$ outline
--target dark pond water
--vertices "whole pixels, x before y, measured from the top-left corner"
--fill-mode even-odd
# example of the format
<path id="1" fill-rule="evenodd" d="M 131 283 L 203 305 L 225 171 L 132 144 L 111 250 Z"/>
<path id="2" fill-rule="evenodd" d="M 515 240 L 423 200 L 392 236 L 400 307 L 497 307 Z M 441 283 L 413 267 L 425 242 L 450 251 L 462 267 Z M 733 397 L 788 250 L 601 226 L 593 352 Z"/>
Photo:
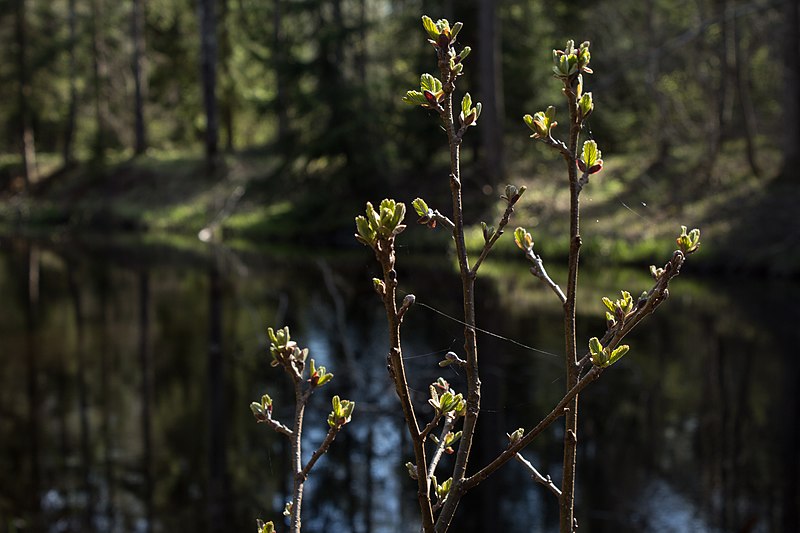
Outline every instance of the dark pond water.
<path id="1" fill-rule="evenodd" d="M 397 403 L 385 372 L 386 333 L 381 306 L 370 285 L 375 266 L 365 249 L 340 257 L 317 258 L 309 254 L 264 255 L 218 248 L 187 251 L 178 247 L 66 242 L 35 243 L 4 238 L 0 250 L 0 531 L 253 531 L 256 516 L 278 521 L 289 492 L 286 439 L 255 423 L 247 405 L 268 391 L 276 401 L 275 416 L 289 423 L 292 397 L 284 376 L 267 364 L 265 326 L 290 325 L 294 337 L 337 377 L 315 395 L 307 415 L 306 450 L 312 450 L 324 435 L 331 394 L 357 400 L 355 416 L 314 471 L 306 493 L 303 528 L 310 532 L 416 532 L 414 485 L 402 467 L 411 455 Z M 633 352 L 582 394 L 577 509 L 581 532 L 798 531 L 798 361 L 797 284 L 759 280 L 693 278 L 691 262 L 671 289 L 672 298 L 629 339 Z M 479 326 L 515 342 L 483 334 L 479 335 L 485 395 L 472 467 L 488 463 L 505 445 L 507 432 L 534 425 L 559 398 L 564 388 L 560 358 L 521 346 L 562 354 L 561 319 L 554 297 L 519 264 L 488 262 L 479 284 Z M 461 352 L 463 328 L 444 315 L 458 316 L 458 282 L 448 262 L 406 254 L 400 256 L 400 288 L 419 297 L 405 324 L 405 355 L 422 413 L 428 384 L 441 375 L 463 391 L 463 376 L 435 365 L 449 348 Z M 462 501 L 454 532 L 535 532 L 557 530 L 557 506 L 552 496 L 528 478 L 521 466 L 513 462 Z M 603 333 L 600 298 L 624 287 L 634 293 L 648 287 L 648 278 L 630 270 L 602 276 L 584 271 L 580 309 L 580 339 Z M 559 479 L 560 429 L 554 426 L 525 453 L 543 471 Z"/>

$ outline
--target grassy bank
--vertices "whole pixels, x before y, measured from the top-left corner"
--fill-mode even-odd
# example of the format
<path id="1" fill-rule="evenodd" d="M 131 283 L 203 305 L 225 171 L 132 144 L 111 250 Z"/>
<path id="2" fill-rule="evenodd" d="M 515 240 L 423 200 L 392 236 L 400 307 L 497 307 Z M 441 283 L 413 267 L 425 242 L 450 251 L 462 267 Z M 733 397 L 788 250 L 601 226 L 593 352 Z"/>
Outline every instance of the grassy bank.
<path id="1" fill-rule="evenodd" d="M 152 153 L 134 160 L 113 161 L 103 165 L 84 164 L 71 169 L 53 171 L 27 194 L 16 193 L 8 183 L 0 199 L 0 221 L 5 231 L 74 232 L 130 232 L 196 239 L 200 232 L 248 247 L 313 241 L 317 246 L 332 247 L 351 244 L 352 217 L 363 208 L 334 175 L 327 174 L 324 162 L 288 167 L 267 154 L 254 153 L 226 155 L 212 171 L 197 154 Z M 700 178 L 691 149 L 677 150 L 659 165 L 637 156 L 608 156 L 604 170 L 594 177 L 582 195 L 584 256 L 602 261 L 637 264 L 661 261 L 672 249 L 681 224 L 703 229 L 703 250 L 696 262 L 709 270 L 760 271 L 789 276 L 800 274 L 800 237 L 794 209 L 800 193 L 797 185 L 751 175 L 737 146 L 728 146 L 709 176 Z M 537 249 L 546 259 L 566 257 L 568 196 L 559 162 L 539 157 L 537 166 L 513 166 L 511 182 L 529 187 L 512 222 L 525 227 L 533 234 Z M 448 243 L 443 231 L 429 232 L 420 228 L 408 236 L 422 248 Z M 777 174 L 778 154 L 762 152 L 765 176 Z M 478 220 L 469 234 L 469 245 L 475 250 L 483 244 Z M 502 238 L 497 247 L 498 254 L 515 254 L 512 238 Z M 492 226 L 503 207 L 500 202 L 482 218 Z"/>

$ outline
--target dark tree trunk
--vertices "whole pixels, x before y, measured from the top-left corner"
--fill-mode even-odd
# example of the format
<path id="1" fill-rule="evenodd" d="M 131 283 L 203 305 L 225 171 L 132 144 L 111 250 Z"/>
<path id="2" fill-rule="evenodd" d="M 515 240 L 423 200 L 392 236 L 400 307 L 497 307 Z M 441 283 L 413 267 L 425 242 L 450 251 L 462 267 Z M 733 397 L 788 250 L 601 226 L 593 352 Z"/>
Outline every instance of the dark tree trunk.
<path id="1" fill-rule="evenodd" d="M 200 55 L 201 81 L 206 122 L 206 126 L 204 138 L 205 142 L 205 151 L 207 162 L 213 166 L 218 152 L 218 115 L 216 95 L 216 71 L 217 49 L 215 0 L 197 0 L 201 50 Z"/>
<path id="2" fill-rule="evenodd" d="M 746 144 L 746 154 L 750 168 L 755 176 L 760 176 L 760 170 L 757 163 L 756 142 L 756 115 L 750 93 L 750 81 L 746 69 L 748 64 L 747 58 L 743 57 L 744 52 L 742 44 L 741 23 L 738 18 L 733 21 L 734 45 L 734 51 L 733 66 L 739 105 L 741 111 Z"/>
<path id="3" fill-rule="evenodd" d="M 784 140 L 783 149 L 784 160 L 782 173 L 783 177 L 797 181 L 800 170 L 800 26 L 798 4 L 796 0 L 784 0 L 784 27 L 785 37 L 781 48 L 784 53 L 784 95 L 782 113 L 783 119 L 781 125 Z"/>
<path id="4" fill-rule="evenodd" d="M 68 17 L 69 39 L 68 43 L 69 65 L 69 100 L 66 121 L 64 136 L 64 142 L 62 154 L 63 166 L 68 168 L 74 161 L 74 140 L 76 128 L 77 104 L 77 64 L 76 53 L 77 29 L 76 0 L 69 0 L 68 5 Z"/>
<path id="5" fill-rule="evenodd" d="M 483 107 L 480 122 L 480 131 L 485 175 L 492 184 L 497 184 L 504 178 L 503 135 L 503 118 L 504 110 L 499 19 L 495 0 L 480 0 L 478 28 L 479 38 L 479 83 L 481 94 L 473 96 L 473 101 L 482 101 Z"/>
<path id="6" fill-rule="evenodd" d="M 34 135 L 32 124 L 30 99 L 31 87 L 31 78 L 27 54 L 26 0 L 17 0 L 16 7 L 15 33 L 19 87 L 18 92 L 18 101 L 20 117 L 19 131 L 21 142 L 20 148 L 22 157 L 24 186 L 26 190 L 38 180 Z"/>
<path id="7" fill-rule="evenodd" d="M 276 108 L 278 123 L 278 144 L 283 144 L 287 142 L 290 134 L 290 127 L 288 113 L 288 100 L 286 94 L 286 82 L 285 67 L 288 62 L 288 48 L 285 44 L 282 28 L 282 8 L 283 0 L 275 0 L 274 4 L 273 21 L 273 34 L 272 38 L 273 52 L 273 67 L 275 71 L 276 81 Z"/>
<path id="8" fill-rule="evenodd" d="M 131 21 L 133 52 L 132 62 L 135 92 L 134 97 L 134 116 L 135 120 L 134 131 L 135 135 L 134 148 L 135 155 L 142 155 L 147 148 L 147 134 L 144 113 L 144 102 L 147 91 L 147 80 L 145 72 L 145 42 L 144 38 L 145 10 L 144 0 L 133 0 L 131 16 Z"/>
<path id="9" fill-rule="evenodd" d="M 229 15 L 230 11 L 229 0 L 220 0 L 220 66 L 221 72 L 220 81 L 222 94 L 221 99 L 220 111 L 222 126 L 225 132 L 225 150 L 231 153 L 234 149 L 234 129 L 236 98 L 236 93 L 231 68 L 232 46 L 229 26 L 230 22 Z"/>
<path id="10" fill-rule="evenodd" d="M 209 270 L 209 324 L 208 377 L 208 463 L 209 467 L 208 488 L 208 506 L 209 530 L 213 533 L 221 533 L 229 530 L 230 518 L 228 471 L 226 456 L 226 445 L 227 431 L 226 416 L 227 412 L 224 391 L 223 318 L 223 281 L 216 259 Z"/>
<path id="11" fill-rule="evenodd" d="M 101 4 L 102 0 L 91 0 L 91 31 L 94 101 L 94 107 L 96 127 L 94 153 L 95 157 L 100 160 L 104 159 L 107 145 L 106 135 L 108 131 L 107 122 L 107 112 L 104 92 L 107 76 L 105 41 L 100 32 L 103 12 Z"/>
<path id="12" fill-rule="evenodd" d="M 143 271 L 139 276 L 139 336 L 138 343 L 140 374 L 140 415 L 142 447 L 142 455 L 141 464 L 143 481 L 142 492 L 142 499 L 145 509 L 145 532 L 152 531 L 153 519 L 153 486 L 152 461 L 152 430 L 151 409 L 152 387 L 152 369 L 150 342 L 150 303 L 151 297 L 149 277 L 149 273 Z"/>
<path id="13" fill-rule="evenodd" d="M 30 460 L 30 514 L 34 531 L 42 527 L 41 511 L 42 470 L 40 461 L 41 407 L 41 396 L 39 386 L 39 368 L 38 364 L 39 356 L 38 330 L 39 324 L 40 253 L 38 248 L 32 244 L 28 244 L 26 255 L 27 285 L 25 295 L 25 325 L 26 351 L 25 355 L 26 365 L 26 386 L 28 409 L 27 443 Z"/>

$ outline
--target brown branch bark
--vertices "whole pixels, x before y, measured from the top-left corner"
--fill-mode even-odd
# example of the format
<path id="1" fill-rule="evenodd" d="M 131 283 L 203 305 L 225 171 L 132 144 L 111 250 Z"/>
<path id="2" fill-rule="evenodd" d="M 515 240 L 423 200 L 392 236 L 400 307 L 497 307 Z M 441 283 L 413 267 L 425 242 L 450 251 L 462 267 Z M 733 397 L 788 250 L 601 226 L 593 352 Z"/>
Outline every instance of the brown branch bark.
<path id="1" fill-rule="evenodd" d="M 448 137 L 451 164 L 450 185 L 453 204 L 453 215 L 455 227 L 453 231 L 461 278 L 465 329 L 465 341 L 467 394 L 466 411 L 462 432 L 462 436 L 458 449 L 453 474 L 453 484 L 436 522 L 436 533 L 444 533 L 448 529 L 463 492 L 460 487 L 465 475 L 480 408 L 480 382 L 478 368 L 474 291 L 475 273 L 470 270 L 464 236 L 463 210 L 460 171 L 460 148 L 461 138 L 456 132 L 453 114 L 453 93 L 455 89 L 455 74 L 450 71 L 445 49 L 439 49 L 439 65 L 442 76 L 445 95 L 444 108 L 441 114 Z"/>
<path id="2" fill-rule="evenodd" d="M 293 484 L 293 491 L 292 508 L 290 522 L 290 531 L 293 533 L 300 533 L 301 529 L 301 510 L 304 486 L 304 480 L 300 475 L 303 469 L 302 460 L 302 430 L 305 406 L 307 397 L 302 390 L 301 382 L 297 377 L 293 377 L 296 403 L 293 434 L 291 450 L 292 456 L 292 471 L 294 475 Z"/>
<path id="3" fill-rule="evenodd" d="M 579 382 L 579 369 L 577 357 L 576 332 L 576 303 L 579 257 L 581 242 L 579 231 L 579 196 L 581 188 L 578 179 L 576 162 L 574 157 L 569 158 L 565 157 L 569 177 L 570 193 L 570 246 L 568 266 L 568 281 L 566 299 L 564 303 L 565 359 L 567 390 L 573 389 Z M 574 525 L 574 491 L 577 448 L 578 398 L 577 393 L 567 407 L 565 424 L 562 487 L 562 494 L 560 500 L 560 533 L 572 533 Z M 576 154 L 578 140 L 581 124 L 577 108 L 577 95 L 575 91 L 576 80 L 565 82 L 565 95 L 569 106 L 570 128 L 568 147 L 569 154 Z"/>
<path id="4" fill-rule="evenodd" d="M 378 240 L 375 250 L 376 257 L 383 268 L 385 291 L 382 296 L 389 327 L 390 349 L 388 356 L 388 369 L 401 405 L 413 447 L 417 472 L 421 474 L 427 472 L 427 462 L 423 438 L 421 434 L 413 405 L 411 401 L 402 355 L 400 340 L 400 328 L 402 320 L 398 313 L 396 300 L 397 278 L 394 268 L 395 261 L 394 242 L 394 237 Z M 433 531 L 433 514 L 429 492 L 428 478 L 424 475 L 418 475 L 418 502 L 421 514 L 423 529 L 426 533 Z"/>

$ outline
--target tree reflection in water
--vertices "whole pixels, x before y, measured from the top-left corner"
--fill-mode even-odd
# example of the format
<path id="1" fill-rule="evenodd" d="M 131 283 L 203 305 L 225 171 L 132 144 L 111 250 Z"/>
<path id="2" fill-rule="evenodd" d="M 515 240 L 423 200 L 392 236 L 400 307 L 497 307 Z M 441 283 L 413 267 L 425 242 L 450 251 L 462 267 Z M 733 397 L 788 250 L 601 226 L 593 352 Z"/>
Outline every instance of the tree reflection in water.
<path id="1" fill-rule="evenodd" d="M 385 366 L 386 332 L 371 284 L 371 259 L 360 254 L 321 261 L 304 255 L 275 257 L 216 248 L 207 254 L 163 247 L 47 245 L 4 239 L 0 243 L 0 353 L 0 530 L 55 531 L 247 531 L 258 516 L 278 520 L 289 491 L 286 440 L 254 423 L 247 405 L 266 391 L 275 399 L 275 417 L 285 420 L 292 407 L 292 393 L 269 366 L 263 337 L 266 326 L 288 325 L 317 361 L 338 374 L 327 394 L 315 394 L 309 407 L 305 447 L 312 449 L 323 436 L 330 393 L 357 400 L 357 415 L 319 464 L 307 486 L 304 524 L 307 531 L 400 532 L 416 530 L 414 488 L 403 468 L 409 445 Z M 691 280 L 687 271 L 680 277 L 664 310 L 630 340 L 635 354 L 585 392 L 577 512 L 586 531 L 798 531 L 798 330 L 789 318 L 800 289 L 794 282 Z M 485 403 L 472 468 L 491 460 L 506 444 L 505 432 L 532 425 L 563 389 L 559 360 L 489 335 L 480 335 Z M 423 413 L 428 384 L 441 374 L 459 389 L 464 376 L 435 365 L 447 350 L 461 351 L 463 327 L 440 314 L 458 316 L 455 275 L 409 257 L 400 266 L 401 288 L 442 313 L 418 305 L 407 315 L 409 383 Z M 546 289 L 525 275 L 524 265 L 499 265 L 479 281 L 480 327 L 548 352 L 561 352 L 561 317 Z M 558 520 L 555 502 L 514 463 L 467 497 L 457 516 L 456 531 L 554 531 Z M 586 275 L 579 334 L 586 339 L 603 326 L 599 297 L 616 289 L 645 287 L 647 280 L 625 271 L 613 275 Z M 531 446 L 527 456 L 556 478 L 561 453 L 557 428 Z"/>

